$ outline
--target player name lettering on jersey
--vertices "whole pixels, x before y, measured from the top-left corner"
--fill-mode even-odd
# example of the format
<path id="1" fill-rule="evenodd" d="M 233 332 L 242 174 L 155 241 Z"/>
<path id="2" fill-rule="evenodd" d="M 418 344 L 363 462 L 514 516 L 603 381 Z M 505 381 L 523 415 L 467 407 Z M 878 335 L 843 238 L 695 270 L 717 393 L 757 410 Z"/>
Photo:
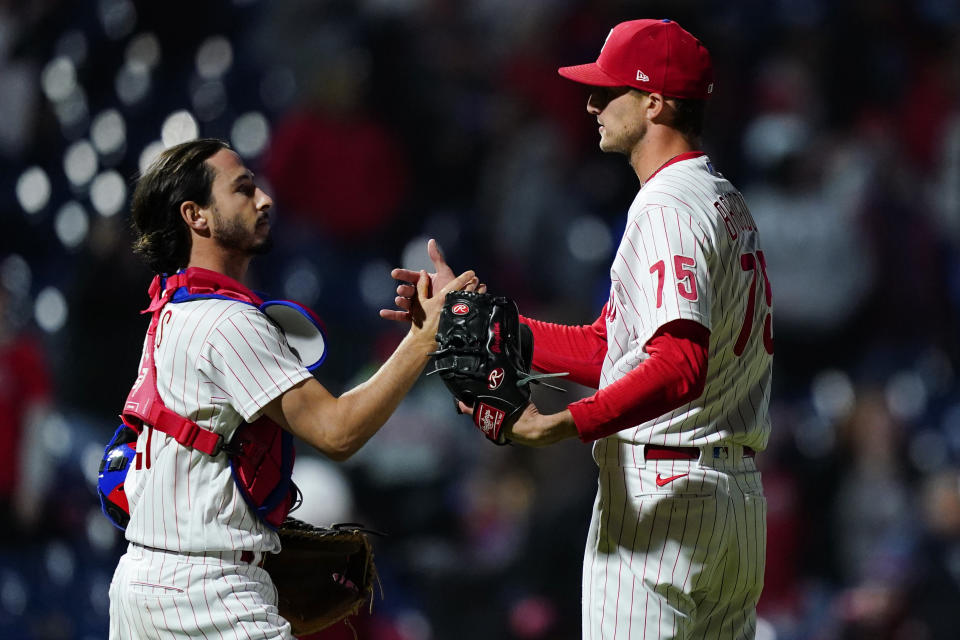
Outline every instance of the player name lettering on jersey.
<path id="1" fill-rule="evenodd" d="M 736 191 L 720 195 L 713 204 L 720 214 L 731 239 L 736 239 L 741 231 L 756 231 L 756 226 L 742 196 L 739 192 Z"/>

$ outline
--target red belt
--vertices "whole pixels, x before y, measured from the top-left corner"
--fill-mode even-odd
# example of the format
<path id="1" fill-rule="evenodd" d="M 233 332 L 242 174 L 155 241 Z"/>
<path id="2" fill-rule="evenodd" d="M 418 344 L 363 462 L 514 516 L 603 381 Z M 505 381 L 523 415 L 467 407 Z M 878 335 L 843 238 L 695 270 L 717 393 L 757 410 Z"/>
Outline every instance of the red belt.
<path id="1" fill-rule="evenodd" d="M 702 449 L 694 447 L 676 447 L 648 444 L 644 448 L 644 457 L 648 460 L 696 460 L 700 458 Z M 728 447 L 724 446 L 713 447 L 714 457 L 721 457 L 719 453 L 729 454 Z M 743 446 L 743 457 L 751 458 L 755 456 L 756 452 L 751 447 Z"/>

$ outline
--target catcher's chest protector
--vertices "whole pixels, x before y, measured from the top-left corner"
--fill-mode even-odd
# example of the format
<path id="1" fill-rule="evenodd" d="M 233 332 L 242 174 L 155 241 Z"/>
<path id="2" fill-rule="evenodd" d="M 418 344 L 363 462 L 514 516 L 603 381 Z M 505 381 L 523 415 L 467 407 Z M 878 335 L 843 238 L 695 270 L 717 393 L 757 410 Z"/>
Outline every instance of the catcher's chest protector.
<path id="1" fill-rule="evenodd" d="M 138 433 L 145 427 L 154 428 L 172 437 L 183 445 L 213 456 L 224 452 L 229 456 L 233 477 L 246 501 L 266 524 L 275 529 L 285 520 L 295 500 L 296 489 L 291 480 L 295 455 L 292 435 L 265 416 L 252 423 L 243 423 L 235 432 L 229 443 L 225 443 L 222 436 L 199 426 L 194 422 L 177 414 L 165 406 L 157 390 L 155 365 L 152 347 L 161 313 L 166 304 L 206 298 L 232 299 L 263 309 L 269 316 L 276 318 L 266 307 L 296 309 L 315 325 L 315 334 L 301 340 L 301 349 L 309 352 L 310 370 L 319 366 L 325 355 L 323 332 L 315 315 L 296 303 L 271 301 L 266 303 L 244 286 L 229 278 L 207 270 L 191 268 L 168 277 L 155 276 L 149 290 L 151 304 L 144 312 L 152 315 L 138 377 L 126 401 L 122 415 L 123 423 Z M 299 333 L 306 333 L 301 323 L 294 328 Z"/>

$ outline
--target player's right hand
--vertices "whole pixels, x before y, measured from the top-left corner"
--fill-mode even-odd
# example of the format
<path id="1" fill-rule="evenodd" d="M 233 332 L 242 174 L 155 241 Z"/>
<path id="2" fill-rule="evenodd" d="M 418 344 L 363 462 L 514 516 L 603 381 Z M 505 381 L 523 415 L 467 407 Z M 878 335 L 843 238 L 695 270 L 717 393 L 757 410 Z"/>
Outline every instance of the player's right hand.
<path id="1" fill-rule="evenodd" d="M 411 320 L 411 332 L 420 335 L 429 336 L 431 341 L 435 341 L 440 316 L 445 302 L 446 294 L 452 291 L 465 289 L 471 286 L 476 289 L 477 281 L 473 270 L 469 270 L 450 280 L 438 291 L 434 290 L 431 296 L 431 279 L 425 270 L 421 270 L 416 285 L 416 295 L 410 299 L 410 308 L 408 312 Z"/>
<path id="2" fill-rule="evenodd" d="M 379 315 L 383 318 L 400 322 L 409 322 L 414 321 L 410 311 L 418 288 L 412 283 L 418 282 L 421 272 L 403 268 L 394 268 L 391 272 L 391 277 L 402 282 L 397 288 L 397 295 L 395 299 L 396 309 L 381 309 Z M 435 239 L 430 238 L 427 244 L 427 251 L 436 271 L 429 274 L 428 291 L 430 293 L 443 288 L 454 279 L 454 272 L 447 263 Z M 461 288 L 471 291 L 486 292 L 486 285 L 478 281 L 474 281 Z"/>

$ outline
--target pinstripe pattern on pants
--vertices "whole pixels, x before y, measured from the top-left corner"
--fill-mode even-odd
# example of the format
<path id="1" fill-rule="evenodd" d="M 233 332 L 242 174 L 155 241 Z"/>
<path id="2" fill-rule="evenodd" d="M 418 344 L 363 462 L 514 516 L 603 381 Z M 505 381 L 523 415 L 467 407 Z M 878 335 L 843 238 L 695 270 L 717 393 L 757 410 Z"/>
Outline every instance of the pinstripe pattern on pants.
<path id="1" fill-rule="evenodd" d="M 239 551 L 179 554 L 130 544 L 119 562 L 110 587 L 110 640 L 142 640 L 180 638 L 202 638 L 213 640 L 293 640 L 289 623 L 279 616 L 276 605 L 277 599 L 276 590 L 267 572 L 256 564 L 242 562 Z"/>
<path id="2" fill-rule="evenodd" d="M 755 637 L 756 605 L 762 589 L 765 559 L 766 503 L 759 474 L 752 459 L 715 460 L 702 455 L 706 462 L 679 460 L 651 460 L 636 467 L 601 465 L 596 500 L 585 551 L 583 578 L 583 637 L 587 640 L 615 639 L 686 640 L 700 639 L 745 640 Z"/>

